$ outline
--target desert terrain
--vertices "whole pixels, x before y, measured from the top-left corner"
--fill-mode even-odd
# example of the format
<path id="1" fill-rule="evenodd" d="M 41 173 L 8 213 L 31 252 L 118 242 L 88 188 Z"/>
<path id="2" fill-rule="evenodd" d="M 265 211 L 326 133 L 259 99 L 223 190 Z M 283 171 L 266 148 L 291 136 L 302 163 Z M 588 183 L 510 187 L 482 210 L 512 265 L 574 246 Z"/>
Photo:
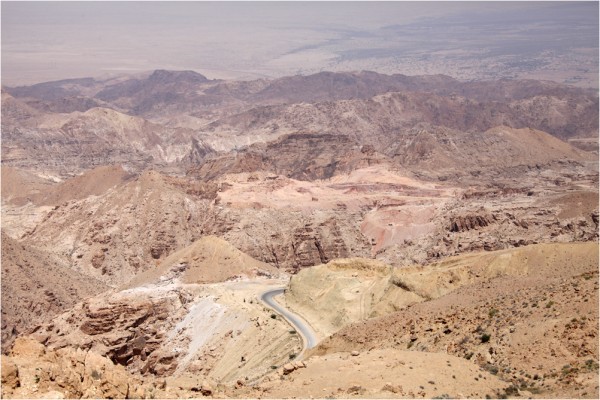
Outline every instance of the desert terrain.
<path id="1" fill-rule="evenodd" d="M 17 87 L 2 86 L 2 398 L 598 398 L 598 253 L 599 200 L 598 181 L 598 91 L 538 79 L 462 81 L 443 75 L 388 75 L 372 72 L 331 72 L 244 81 L 210 79 L 194 71 L 159 70 L 133 76 L 74 79 Z M 273 300 L 301 322 L 302 327 L 261 300 L 266 292 L 280 290 Z M 316 346 L 309 345 L 303 328 L 314 332 Z"/>

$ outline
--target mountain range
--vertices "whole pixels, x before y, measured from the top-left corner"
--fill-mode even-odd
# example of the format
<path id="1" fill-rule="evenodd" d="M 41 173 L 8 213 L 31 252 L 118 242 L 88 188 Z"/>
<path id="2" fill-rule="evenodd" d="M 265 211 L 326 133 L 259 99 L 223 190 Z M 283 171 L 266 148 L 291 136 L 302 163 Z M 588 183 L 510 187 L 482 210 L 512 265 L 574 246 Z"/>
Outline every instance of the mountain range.
<path id="1" fill-rule="evenodd" d="M 444 75 L 424 76 L 386 75 L 373 72 L 342 72 L 246 81 L 211 80 L 194 71 L 159 71 L 107 79 L 83 78 L 2 89 L 2 397 L 201 397 L 292 397 L 301 395 L 363 397 L 597 397 L 598 247 L 598 91 L 537 80 L 459 81 Z M 307 350 L 294 325 L 260 301 L 262 293 L 284 288 L 286 292 L 275 299 L 312 326 L 320 342 L 316 348 Z M 523 348 L 534 349 L 544 360 L 538 362 Z M 328 384 L 331 370 L 339 371 L 339 380 Z"/>

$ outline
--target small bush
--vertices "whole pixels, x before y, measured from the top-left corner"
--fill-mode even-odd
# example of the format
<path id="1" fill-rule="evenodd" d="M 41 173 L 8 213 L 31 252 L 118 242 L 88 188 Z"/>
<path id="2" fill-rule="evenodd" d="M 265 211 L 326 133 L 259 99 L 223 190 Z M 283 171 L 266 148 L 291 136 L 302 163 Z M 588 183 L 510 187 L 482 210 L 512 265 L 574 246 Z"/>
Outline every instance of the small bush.
<path id="1" fill-rule="evenodd" d="M 590 371 L 596 370 L 599 369 L 599 364 L 595 361 L 593 359 L 589 359 L 585 361 L 585 368 Z"/>
<path id="2" fill-rule="evenodd" d="M 505 389 L 505 392 L 507 396 L 516 396 L 519 392 L 518 387 L 517 387 L 513 384 Z"/>
<path id="3" fill-rule="evenodd" d="M 491 308 L 489 311 L 488 316 L 489 314 L 489 318 L 493 318 L 498 312 L 498 310 L 494 308 Z"/>
<path id="4" fill-rule="evenodd" d="M 292 353 L 289 355 L 289 359 L 294 359 L 296 358 L 296 354 L 294 353 Z"/>
<path id="5" fill-rule="evenodd" d="M 481 343 L 485 343 L 489 342 L 489 341 L 491 337 L 491 335 L 487 333 L 485 333 L 481 335 Z"/>
<path id="6" fill-rule="evenodd" d="M 487 363 L 484 367 L 485 369 L 493 375 L 497 375 L 499 371 L 499 368 L 496 366 L 492 364 Z"/>
<path id="7" fill-rule="evenodd" d="M 277 315 L 275 314 L 271 314 L 270 317 L 272 319 L 276 319 L 277 317 Z"/>
<path id="8" fill-rule="evenodd" d="M 289 333 L 292 334 L 296 334 L 297 333 L 296 330 L 289 330 Z"/>

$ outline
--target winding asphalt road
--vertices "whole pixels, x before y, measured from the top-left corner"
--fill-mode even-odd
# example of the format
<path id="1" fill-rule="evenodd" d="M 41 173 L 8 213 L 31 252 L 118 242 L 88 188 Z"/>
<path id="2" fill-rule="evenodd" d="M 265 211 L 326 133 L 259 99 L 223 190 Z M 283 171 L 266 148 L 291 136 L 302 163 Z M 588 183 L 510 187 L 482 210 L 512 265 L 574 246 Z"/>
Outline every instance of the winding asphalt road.
<path id="1" fill-rule="evenodd" d="M 314 347 L 317 343 L 315 335 L 311 328 L 297 315 L 286 309 L 276 302 L 273 297 L 278 295 L 284 293 L 285 289 L 283 287 L 265 292 L 261 295 L 261 300 L 270 307 L 285 318 L 290 324 L 292 324 L 303 339 L 306 350 Z"/>

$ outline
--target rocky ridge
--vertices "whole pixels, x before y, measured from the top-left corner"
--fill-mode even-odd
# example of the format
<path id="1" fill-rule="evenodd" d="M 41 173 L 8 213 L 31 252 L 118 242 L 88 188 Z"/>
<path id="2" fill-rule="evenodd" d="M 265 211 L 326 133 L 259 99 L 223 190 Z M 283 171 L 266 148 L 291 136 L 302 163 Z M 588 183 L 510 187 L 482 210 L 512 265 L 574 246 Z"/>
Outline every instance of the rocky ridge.
<path id="1" fill-rule="evenodd" d="M 36 170 L 52 170 L 63 175 L 105 164 L 124 164 L 140 170 L 150 167 L 183 172 L 191 165 L 197 166 L 214 149 L 229 151 L 253 144 L 273 141 L 290 134 L 309 133 L 345 135 L 360 145 L 371 145 L 379 152 L 391 155 L 387 150 L 409 130 L 422 123 L 468 133 L 483 132 L 500 125 L 541 130 L 563 139 L 597 138 L 597 93 L 550 82 L 520 81 L 460 82 L 444 76 L 423 76 L 383 75 L 370 72 L 350 73 L 323 73 L 307 76 L 287 77 L 271 81 L 231 82 L 208 79 L 194 72 L 158 70 L 143 77 L 124 77 L 102 81 L 91 78 L 44 83 L 28 87 L 3 88 L 3 164 L 31 169 L 30 160 L 37 160 Z M 573 144 L 590 148 L 585 142 L 574 140 Z"/>

